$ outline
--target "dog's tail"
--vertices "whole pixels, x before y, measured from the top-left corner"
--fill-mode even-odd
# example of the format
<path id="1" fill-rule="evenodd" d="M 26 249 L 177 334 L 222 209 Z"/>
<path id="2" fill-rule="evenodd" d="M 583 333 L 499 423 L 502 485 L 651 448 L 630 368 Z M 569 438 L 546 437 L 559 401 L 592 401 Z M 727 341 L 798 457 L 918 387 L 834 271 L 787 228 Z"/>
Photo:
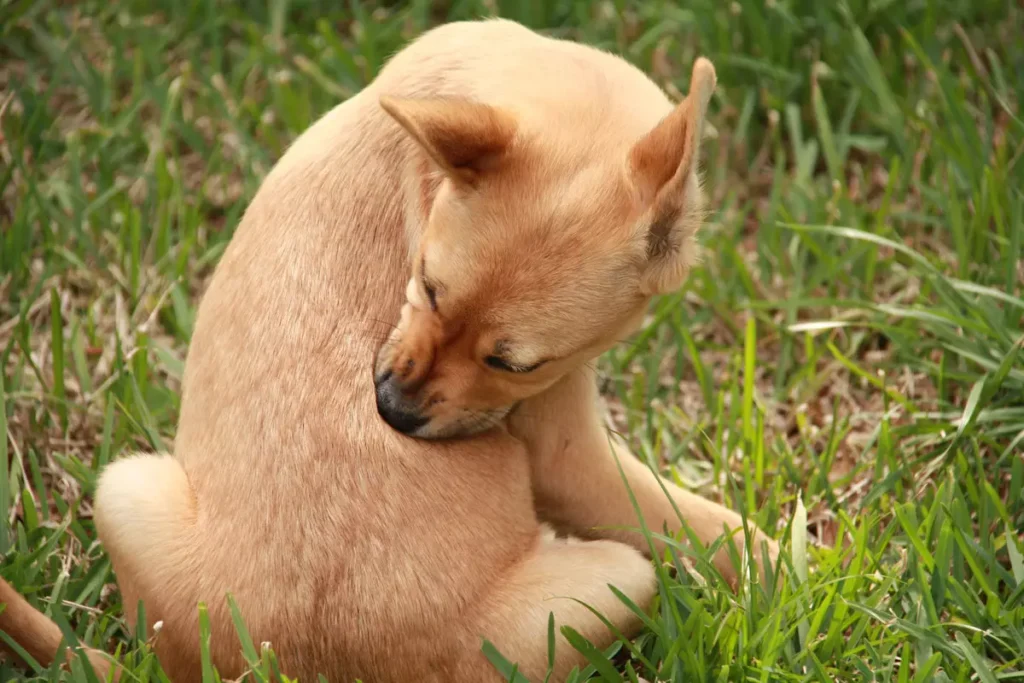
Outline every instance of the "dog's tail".
<path id="1" fill-rule="evenodd" d="M 42 666 L 49 667 L 56 658 L 64 636 L 57 624 L 33 606 L 6 581 L 0 578 L 0 631 L 6 634 L 28 655 Z M 117 680 L 117 671 L 111 669 L 111 662 L 107 656 L 95 649 L 83 647 L 84 652 L 100 680 Z M 0 640 L 0 650 L 19 659 L 19 653 L 9 646 L 5 640 Z M 69 647 L 66 652 L 69 661 L 73 656 L 73 652 Z"/>

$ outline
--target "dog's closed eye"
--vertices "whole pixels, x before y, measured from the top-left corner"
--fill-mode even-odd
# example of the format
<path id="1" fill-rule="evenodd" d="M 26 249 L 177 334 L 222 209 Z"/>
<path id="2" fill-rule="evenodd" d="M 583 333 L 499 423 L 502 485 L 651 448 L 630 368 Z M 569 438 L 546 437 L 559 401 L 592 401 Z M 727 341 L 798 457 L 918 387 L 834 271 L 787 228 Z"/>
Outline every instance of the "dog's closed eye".
<path id="1" fill-rule="evenodd" d="M 529 373 L 543 365 L 547 361 L 541 361 L 528 366 L 517 365 L 510 363 L 499 356 L 492 355 L 485 358 L 485 363 L 489 366 L 500 371 L 516 373 Z"/>
<path id="2" fill-rule="evenodd" d="M 425 257 L 421 259 L 420 276 L 421 284 L 427 297 L 432 310 L 436 312 L 437 310 L 437 286 L 426 276 L 426 270 Z"/>
<path id="3" fill-rule="evenodd" d="M 426 280 L 422 280 L 422 285 L 427 296 L 432 310 L 437 311 L 437 296 L 435 287 Z"/>

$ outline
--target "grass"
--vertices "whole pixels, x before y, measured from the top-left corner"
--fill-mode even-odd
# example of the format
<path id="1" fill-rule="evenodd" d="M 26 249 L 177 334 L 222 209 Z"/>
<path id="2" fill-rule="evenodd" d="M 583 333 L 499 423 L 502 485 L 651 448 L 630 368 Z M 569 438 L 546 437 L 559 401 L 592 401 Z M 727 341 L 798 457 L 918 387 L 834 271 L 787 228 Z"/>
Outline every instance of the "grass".
<path id="1" fill-rule="evenodd" d="M 658 0 L 327 3 L 314 1 L 216 2 L 3 0 L 0 4 L 0 401 L 0 510 L 5 510 L 0 573 L 76 638 L 125 656 L 132 681 L 163 680 L 145 635 L 128 633 L 111 569 L 90 520 L 90 499 L 99 469 L 128 449 L 165 449 L 173 442 L 183 358 L 202 287 L 260 179 L 298 132 L 364 84 L 403 42 L 438 21 L 498 13 L 551 33 L 590 42 L 626 55 L 674 93 L 684 90 L 694 56 L 712 57 L 719 74 L 705 168 L 715 213 L 703 234 L 704 260 L 682 292 L 659 300 L 639 337 L 601 360 L 615 423 L 642 457 L 672 470 L 680 482 L 734 505 L 784 541 L 788 579 L 731 593 L 698 556 L 695 573 L 660 571 L 661 595 L 641 637 L 605 654 L 569 634 L 593 664 L 577 680 L 726 681 L 1024 682 L 1024 234 L 1023 9 L 1006 0 L 668 1 Z M 2 680 L 90 680 L 78 662 L 71 670 L 25 672 L 0 663 Z M 273 675 L 274 658 L 241 639 L 258 680 Z M 681 565 L 682 547 L 665 566 Z"/>

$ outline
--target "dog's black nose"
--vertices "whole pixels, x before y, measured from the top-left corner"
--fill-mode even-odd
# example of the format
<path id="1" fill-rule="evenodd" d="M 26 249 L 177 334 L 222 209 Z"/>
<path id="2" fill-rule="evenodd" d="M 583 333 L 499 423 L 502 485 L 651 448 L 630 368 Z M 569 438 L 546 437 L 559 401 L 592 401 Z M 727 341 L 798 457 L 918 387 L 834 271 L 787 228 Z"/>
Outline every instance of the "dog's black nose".
<path id="1" fill-rule="evenodd" d="M 410 434 L 427 423 L 429 419 L 418 414 L 407 402 L 400 389 L 389 373 L 375 381 L 376 401 L 378 412 L 387 424 L 397 431 L 404 434 Z"/>

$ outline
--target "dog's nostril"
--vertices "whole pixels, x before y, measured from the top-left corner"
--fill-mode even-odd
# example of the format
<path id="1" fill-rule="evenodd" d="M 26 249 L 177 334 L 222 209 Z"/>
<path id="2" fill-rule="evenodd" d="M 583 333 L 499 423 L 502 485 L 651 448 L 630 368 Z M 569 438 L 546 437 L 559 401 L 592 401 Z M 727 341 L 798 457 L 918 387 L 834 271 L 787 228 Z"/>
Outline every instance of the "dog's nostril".
<path id="1" fill-rule="evenodd" d="M 392 369 L 388 368 L 378 375 L 376 376 L 374 381 L 375 385 L 380 385 L 388 381 L 392 376 Z"/>

